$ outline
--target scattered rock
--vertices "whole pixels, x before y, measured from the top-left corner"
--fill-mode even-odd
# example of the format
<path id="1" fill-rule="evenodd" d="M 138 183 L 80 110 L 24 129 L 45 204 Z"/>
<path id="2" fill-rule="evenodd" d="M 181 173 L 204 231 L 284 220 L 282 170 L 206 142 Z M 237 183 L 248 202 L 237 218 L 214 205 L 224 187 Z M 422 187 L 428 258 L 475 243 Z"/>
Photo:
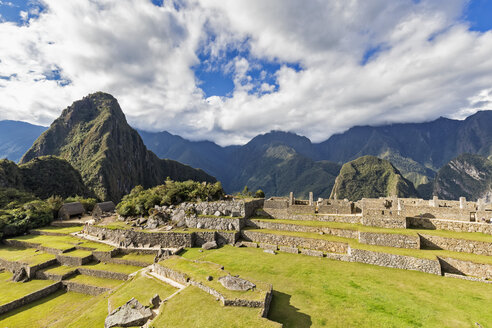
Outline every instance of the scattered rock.
<path id="1" fill-rule="evenodd" d="M 203 225 L 200 221 L 197 225 L 197 229 L 202 229 L 203 227 Z"/>
<path id="2" fill-rule="evenodd" d="M 266 249 L 262 252 L 274 255 L 276 254 L 274 250 Z"/>
<path id="3" fill-rule="evenodd" d="M 213 279 L 213 277 L 212 276 L 208 276 L 206 277 L 207 281 L 212 281 Z"/>
<path id="4" fill-rule="evenodd" d="M 113 311 L 106 317 L 104 328 L 117 327 L 126 327 L 141 326 L 145 324 L 152 316 L 152 312 L 149 308 L 145 307 L 139 302 L 134 298 L 133 298 L 122 306 L 118 308 Z"/>
<path id="5" fill-rule="evenodd" d="M 216 241 L 209 241 L 211 242 L 207 242 L 202 245 L 202 249 L 208 250 L 212 249 L 216 249 L 217 248 L 217 244 Z"/>
<path id="6" fill-rule="evenodd" d="M 220 211 L 216 211 L 214 214 L 214 216 L 218 217 L 221 216 L 221 212 Z"/>
<path id="7" fill-rule="evenodd" d="M 156 294 L 150 299 L 150 303 L 154 309 L 158 308 L 161 302 L 160 296 L 157 294 Z"/>
<path id="8" fill-rule="evenodd" d="M 28 279 L 27 273 L 24 267 L 22 267 L 19 269 L 14 271 L 13 274 L 12 281 L 17 282 L 26 282 Z"/>
<path id="9" fill-rule="evenodd" d="M 138 219 L 138 224 L 141 225 L 145 224 L 147 222 L 147 218 L 143 217 L 142 217 Z"/>
<path id="10" fill-rule="evenodd" d="M 228 276 L 220 277 L 218 280 L 226 289 L 238 291 L 245 291 L 250 290 L 256 287 L 253 283 L 247 280 L 238 277 L 238 276 L 226 275 Z"/>

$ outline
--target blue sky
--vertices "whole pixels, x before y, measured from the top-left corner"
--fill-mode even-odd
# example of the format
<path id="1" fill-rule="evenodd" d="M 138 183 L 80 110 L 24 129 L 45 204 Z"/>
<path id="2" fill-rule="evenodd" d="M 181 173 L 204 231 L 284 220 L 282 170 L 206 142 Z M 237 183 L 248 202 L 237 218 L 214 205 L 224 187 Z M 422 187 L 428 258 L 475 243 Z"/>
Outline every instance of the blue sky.
<path id="1" fill-rule="evenodd" d="M 117 98 L 130 123 L 137 128 L 152 131 L 168 131 L 193 140 L 212 140 L 222 145 L 243 143 L 258 134 L 274 130 L 292 131 L 318 142 L 355 125 L 429 121 L 440 116 L 463 118 L 479 110 L 492 109 L 492 0 L 360 0 L 356 1 L 240 0 L 235 1 L 213 0 L 43 0 L 44 9 L 38 1 L 0 0 L 0 119 L 12 119 L 47 125 L 69 104 L 94 91 L 107 91 Z"/>

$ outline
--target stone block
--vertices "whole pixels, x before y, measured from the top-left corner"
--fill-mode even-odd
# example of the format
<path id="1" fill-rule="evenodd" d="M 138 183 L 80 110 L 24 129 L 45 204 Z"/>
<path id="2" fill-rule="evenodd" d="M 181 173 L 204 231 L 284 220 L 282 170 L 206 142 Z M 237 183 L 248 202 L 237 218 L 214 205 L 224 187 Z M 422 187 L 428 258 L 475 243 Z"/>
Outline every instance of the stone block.
<path id="1" fill-rule="evenodd" d="M 262 243 L 260 243 L 259 246 L 260 248 L 265 249 L 276 251 L 278 249 L 277 245 Z"/>
<path id="2" fill-rule="evenodd" d="M 289 253 L 297 254 L 299 253 L 299 249 L 295 247 L 283 246 L 279 246 L 279 251 Z"/>
<path id="3" fill-rule="evenodd" d="M 308 256 L 323 257 L 323 253 L 322 251 L 307 249 L 300 249 L 301 254 L 308 255 Z"/>

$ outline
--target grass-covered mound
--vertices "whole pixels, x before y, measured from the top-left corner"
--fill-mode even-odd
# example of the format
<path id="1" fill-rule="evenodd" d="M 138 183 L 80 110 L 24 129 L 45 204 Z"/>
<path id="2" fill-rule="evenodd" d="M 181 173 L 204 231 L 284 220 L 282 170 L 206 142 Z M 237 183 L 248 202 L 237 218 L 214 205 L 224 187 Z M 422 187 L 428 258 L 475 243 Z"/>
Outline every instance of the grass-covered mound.
<path id="1" fill-rule="evenodd" d="M 274 294 L 268 318 L 284 324 L 284 327 L 457 327 L 473 327 L 477 321 L 483 328 L 492 325 L 492 314 L 489 310 L 492 299 L 492 285 L 437 276 L 418 272 L 380 267 L 358 263 L 352 263 L 292 254 L 280 253 L 274 256 L 253 248 L 236 248 L 228 246 L 222 248 L 201 253 L 196 249 L 189 249 L 183 256 L 187 258 L 219 263 L 232 272 L 273 284 Z M 201 327 L 217 327 L 211 318 L 220 318 L 220 312 L 214 311 L 200 319 L 199 315 L 194 316 Z M 168 320 L 177 320 L 184 314 L 167 312 Z M 185 305 L 176 297 L 176 308 Z M 228 327 L 226 323 L 218 326 Z M 234 326 L 232 319 L 229 326 Z"/>
<path id="2" fill-rule="evenodd" d="M 145 189 L 141 186 L 135 187 L 128 195 L 124 196 L 121 202 L 116 206 L 117 213 L 123 216 L 148 215 L 150 210 L 156 205 L 169 205 L 178 204 L 185 201 L 212 201 L 222 199 L 225 195 L 220 182 L 214 183 L 202 183 L 190 180 L 189 181 L 179 182 L 167 179 L 165 184 L 154 187 L 149 189 Z"/>
<path id="3" fill-rule="evenodd" d="M 331 193 L 330 198 L 345 199 L 356 201 L 365 198 L 375 198 L 391 196 L 395 196 L 403 198 L 414 197 L 418 195 L 412 183 L 404 178 L 396 168 L 388 161 L 372 156 L 364 156 L 350 162 L 344 164 L 341 169 Z"/>

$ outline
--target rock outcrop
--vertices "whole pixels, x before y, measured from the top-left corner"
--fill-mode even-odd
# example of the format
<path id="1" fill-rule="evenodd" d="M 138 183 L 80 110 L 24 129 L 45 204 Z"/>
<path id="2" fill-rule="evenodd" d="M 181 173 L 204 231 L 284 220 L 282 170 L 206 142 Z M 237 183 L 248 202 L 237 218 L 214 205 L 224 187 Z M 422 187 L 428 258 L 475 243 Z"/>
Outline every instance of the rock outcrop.
<path id="1" fill-rule="evenodd" d="M 220 277 L 218 280 L 226 289 L 237 291 L 245 291 L 250 290 L 256 287 L 256 285 L 249 281 L 238 277 L 238 276 L 227 275 L 227 276 Z"/>
<path id="2" fill-rule="evenodd" d="M 134 298 L 133 298 L 127 302 L 127 303 L 111 312 L 105 319 L 105 328 L 118 327 L 127 327 L 142 326 L 152 317 L 153 313 L 149 308 L 144 306 Z"/>

